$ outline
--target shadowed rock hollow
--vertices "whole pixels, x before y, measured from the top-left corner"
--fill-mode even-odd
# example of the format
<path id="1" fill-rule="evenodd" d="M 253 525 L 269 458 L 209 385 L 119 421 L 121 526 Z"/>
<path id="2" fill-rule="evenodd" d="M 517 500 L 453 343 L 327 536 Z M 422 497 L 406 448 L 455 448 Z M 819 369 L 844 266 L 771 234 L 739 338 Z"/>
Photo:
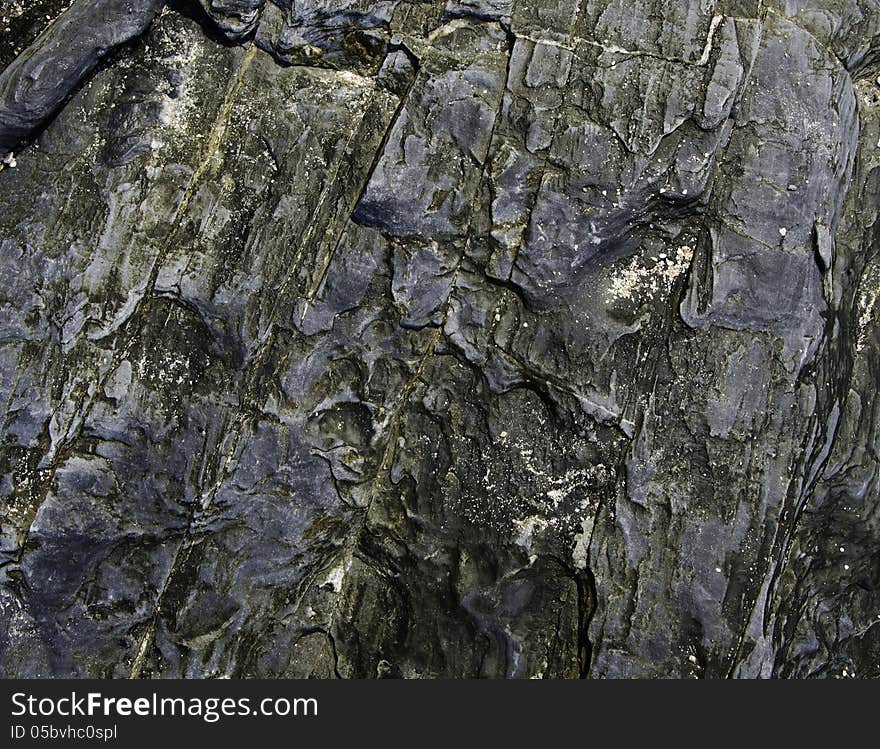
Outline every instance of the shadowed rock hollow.
<path id="1" fill-rule="evenodd" d="M 2 1 L 0 29 L 11 42 L 0 78 L 0 396 L 5 404 L 0 439 L 0 673 L 10 676 L 188 677 L 880 677 L 880 322 L 875 315 L 880 284 L 880 6 L 872 0 L 153 0 Z"/>

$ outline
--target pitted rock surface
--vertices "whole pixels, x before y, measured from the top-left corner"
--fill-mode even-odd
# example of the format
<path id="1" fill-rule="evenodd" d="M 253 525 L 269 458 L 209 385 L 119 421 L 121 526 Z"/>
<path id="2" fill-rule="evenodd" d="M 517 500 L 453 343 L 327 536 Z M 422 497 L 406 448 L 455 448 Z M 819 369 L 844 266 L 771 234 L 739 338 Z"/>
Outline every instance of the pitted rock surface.
<path id="1" fill-rule="evenodd" d="M 0 463 L 0 673 L 8 677 L 880 677 L 880 318 L 880 148 L 880 6 L 871 0 L 117 0 L 5 2 L 0 20 L 11 42 L 0 78 Z"/>

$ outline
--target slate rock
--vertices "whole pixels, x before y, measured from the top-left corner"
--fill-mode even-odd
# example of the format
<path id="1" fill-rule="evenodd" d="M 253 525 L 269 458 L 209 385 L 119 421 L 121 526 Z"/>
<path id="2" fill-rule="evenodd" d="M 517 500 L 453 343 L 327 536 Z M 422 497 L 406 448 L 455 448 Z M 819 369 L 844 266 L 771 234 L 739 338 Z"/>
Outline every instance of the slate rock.
<path id="1" fill-rule="evenodd" d="M 6 67 L 0 77 L 0 156 L 13 151 L 21 140 L 46 121 L 57 109 L 77 84 L 95 68 L 101 58 L 115 47 L 140 35 L 164 5 L 164 0 L 106 0 L 96 3 L 78 0 L 38 37 L 33 44 Z"/>
<path id="2" fill-rule="evenodd" d="M 423 0 L 257 0 L 119 4 L 110 0 L 9 15 L 17 55 L 0 75 L 0 398 L 6 405 L 0 428 L 0 673 L 6 676 L 427 678 L 880 677 L 880 451 L 876 383 L 880 362 L 878 219 L 880 191 L 880 91 L 876 67 L 880 11 L 866 0 Z"/>

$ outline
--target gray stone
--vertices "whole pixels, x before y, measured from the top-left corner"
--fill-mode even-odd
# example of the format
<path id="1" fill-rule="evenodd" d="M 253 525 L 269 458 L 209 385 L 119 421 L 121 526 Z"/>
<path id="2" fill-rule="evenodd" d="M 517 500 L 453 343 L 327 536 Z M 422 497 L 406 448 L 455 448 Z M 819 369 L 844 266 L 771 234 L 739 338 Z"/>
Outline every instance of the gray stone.
<path id="1" fill-rule="evenodd" d="M 43 1 L 6 18 L 17 54 L 0 78 L 0 397 L 5 407 L 0 429 L 0 674 L 15 677 L 850 677 L 880 677 L 880 428 L 877 417 L 880 175 L 880 92 L 875 65 L 880 30 L 877 4 L 860 0 L 551 0 L 286 0 L 184 3 L 76 3 L 67 11 Z"/>
<path id="2" fill-rule="evenodd" d="M 115 47 L 140 35 L 150 23 L 164 4 L 164 0 L 109 0 L 99 3 L 78 0 L 42 33 L 32 45 L 7 66 L 0 75 L 0 157 L 14 150 L 22 139 L 29 135 L 55 112 L 78 83 L 92 71 L 102 57 Z"/>

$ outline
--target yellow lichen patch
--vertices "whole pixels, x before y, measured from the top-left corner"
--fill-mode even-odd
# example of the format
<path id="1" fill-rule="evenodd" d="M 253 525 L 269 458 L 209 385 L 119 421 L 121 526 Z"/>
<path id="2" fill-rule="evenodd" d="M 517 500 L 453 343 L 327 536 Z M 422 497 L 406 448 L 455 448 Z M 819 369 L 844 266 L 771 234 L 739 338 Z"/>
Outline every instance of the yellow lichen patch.
<path id="1" fill-rule="evenodd" d="M 869 329 L 874 319 L 877 298 L 880 291 L 880 268 L 872 265 L 864 274 L 858 298 L 858 316 L 856 346 L 856 351 L 861 352 L 865 346 Z"/>
<path id="2" fill-rule="evenodd" d="M 668 292 L 675 280 L 687 270 L 693 257 L 693 251 L 690 246 L 684 245 L 676 249 L 674 256 L 664 253 L 651 256 L 650 260 L 654 265 L 646 265 L 644 259 L 639 257 L 633 258 L 628 265 L 611 278 L 606 299 L 606 303 L 622 300 L 633 300 L 644 294 L 653 299 L 659 292 Z"/>

